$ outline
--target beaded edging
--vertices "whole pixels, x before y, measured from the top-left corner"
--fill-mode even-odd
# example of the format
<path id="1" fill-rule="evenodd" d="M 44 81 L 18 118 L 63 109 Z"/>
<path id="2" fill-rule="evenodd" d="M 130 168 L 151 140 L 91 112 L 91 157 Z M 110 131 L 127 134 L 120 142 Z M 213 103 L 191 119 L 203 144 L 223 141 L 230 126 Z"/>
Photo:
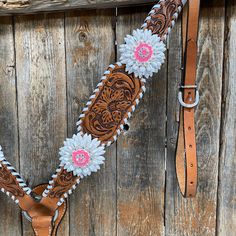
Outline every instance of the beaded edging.
<path id="1" fill-rule="evenodd" d="M 109 65 L 108 70 L 105 71 L 101 79 L 90 98 L 82 112 L 77 123 L 77 131 L 82 135 L 86 134 L 83 129 L 83 119 L 85 118 L 86 114 L 90 109 L 101 90 L 104 85 L 104 81 L 106 81 L 107 77 L 116 66 L 122 66 L 122 62 L 117 62 L 117 63 Z M 118 136 L 120 135 L 124 128 L 124 124 L 127 124 L 128 120 L 129 119 L 139 103 L 139 101 L 143 96 L 143 94 L 146 90 L 145 86 L 146 80 L 144 79 L 140 79 L 142 83 L 142 90 L 132 106 L 132 108 L 128 110 L 127 115 L 122 121 L 119 127 L 117 128 L 115 133 L 110 140 L 103 141 L 103 145 L 110 146 L 113 142 L 117 140 Z M 167 29 L 165 29 L 160 37 L 162 41 L 166 41 L 177 19 L 179 14 L 181 11 L 183 6 L 186 2 L 186 0 L 181 0 L 183 1 L 176 0 L 176 6 L 177 10 L 175 11 L 169 24 Z M 148 17 L 145 19 L 144 23 L 141 28 L 145 30 L 146 29 L 150 29 L 150 22 L 152 19 L 153 15 L 161 14 L 160 9 L 167 6 L 164 6 L 170 1 L 160 0 L 158 4 L 154 5 L 154 6 L 149 13 Z M 77 184 L 74 184 L 71 189 L 66 192 L 60 199 L 57 204 L 59 206 L 64 202 L 64 198 L 67 198 L 70 193 L 75 189 Z M 47 198 L 48 194 L 53 187 L 54 182 L 58 176 L 54 176 L 53 181 L 49 182 L 48 191 L 43 195 Z M 78 178 L 78 184 L 80 181 Z"/>
<path id="2" fill-rule="evenodd" d="M 145 86 L 146 80 L 141 76 L 148 77 L 143 73 L 136 73 L 136 76 L 132 74 L 127 73 L 125 64 L 119 63 L 111 64 L 105 72 L 82 112 L 77 123 L 77 128 L 78 134 L 82 136 L 91 135 L 92 137 L 91 141 L 96 139 L 100 141 L 103 148 L 107 147 L 117 140 L 118 136 L 122 133 L 124 126 L 135 110 L 146 89 Z M 59 167 L 53 175 L 42 195 L 43 197 L 55 198 L 59 199 L 56 206 L 60 206 L 76 187 L 80 182 L 81 177 L 86 176 L 86 172 L 81 171 L 77 169 L 82 168 L 90 162 L 90 154 L 85 148 L 80 148 L 72 153 L 73 162 L 78 168 L 75 170 L 69 166 L 65 166 L 65 163 L 61 163 Z M 157 4 L 153 6 L 146 19 L 141 27 L 141 31 L 152 31 L 152 35 L 156 35 L 160 38 L 160 42 L 165 42 L 173 27 L 183 6 L 187 0 L 177 0 L 173 1 L 167 0 L 160 0 Z M 10 174 L 13 181 L 13 187 L 10 191 L 1 187 L 1 191 L 5 193 L 9 196 L 18 204 L 17 194 L 31 194 L 31 190 L 12 166 L 6 160 L 0 146 L 0 170 L 5 168 L 6 172 Z M 116 87 L 112 87 L 116 82 L 120 75 L 123 81 L 136 83 L 137 88 L 134 88 L 135 96 L 131 98 L 127 99 L 127 91 L 117 91 Z M 137 51 L 136 59 L 142 62 L 150 58 L 148 53 L 152 52 L 150 45 L 143 43 Z M 112 78 L 114 81 L 108 81 L 114 70 L 118 70 L 119 76 Z M 91 111 L 95 114 L 92 114 L 96 124 L 92 124 L 89 114 Z M 157 69 L 151 70 L 147 67 L 150 77 L 153 72 L 157 72 Z M 105 106 L 111 106 L 111 111 L 106 111 Z M 96 125 L 99 124 L 102 129 L 98 130 Z M 15 191 L 20 191 L 16 194 L 10 194 Z M 134 67 L 134 71 L 127 72 L 138 72 Z M 119 111 L 113 108 L 119 107 Z M 107 127 L 112 127 L 109 131 Z M 105 104 L 104 101 L 106 102 L 112 104 Z M 98 169 L 94 167 L 94 171 Z"/>
<path id="3" fill-rule="evenodd" d="M 7 180 L 6 181 L 5 179 L 0 182 L 0 184 L 4 186 L 1 186 L 1 191 L 11 198 L 17 205 L 19 202 L 18 197 L 22 197 L 25 194 L 30 195 L 32 191 L 27 185 L 23 179 L 20 175 L 10 163 L 6 160 L 1 146 L 0 147 L 0 170 L 2 170 L 2 176 L 6 178 L 7 176 Z"/>

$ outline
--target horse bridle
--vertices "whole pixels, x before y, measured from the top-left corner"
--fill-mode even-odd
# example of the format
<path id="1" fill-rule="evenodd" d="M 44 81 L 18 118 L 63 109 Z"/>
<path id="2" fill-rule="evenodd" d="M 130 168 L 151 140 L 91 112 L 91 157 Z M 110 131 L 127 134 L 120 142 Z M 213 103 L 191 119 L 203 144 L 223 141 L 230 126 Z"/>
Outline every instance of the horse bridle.
<path id="1" fill-rule="evenodd" d="M 105 147 L 110 146 L 122 132 L 125 125 L 141 99 L 145 90 L 146 78 L 157 72 L 164 61 L 164 44 L 184 5 L 188 5 L 182 21 L 183 27 L 183 45 L 183 49 L 185 69 L 181 85 L 180 84 L 178 99 L 181 105 L 180 114 L 178 138 L 176 153 L 176 172 L 181 193 L 185 197 L 195 197 L 197 187 L 197 162 L 194 117 L 194 111 L 199 101 L 199 95 L 196 83 L 197 49 L 197 40 L 199 13 L 199 0 L 191 0 L 186 4 L 187 0 L 160 0 L 151 10 L 140 30 L 134 31 L 133 35 L 125 38 L 126 43 L 120 47 L 121 57 L 120 62 L 110 65 L 104 74 L 78 120 L 78 133 L 71 138 L 66 140 L 59 153 L 61 162 L 59 166 L 48 185 L 40 185 L 31 190 L 17 172 L 5 158 L 0 146 L 0 189 L 19 205 L 25 216 L 32 224 L 35 234 L 41 236 L 56 235 L 57 228 L 66 212 L 66 199 L 76 187 L 82 178 L 89 175 L 99 169 L 104 160 Z"/>

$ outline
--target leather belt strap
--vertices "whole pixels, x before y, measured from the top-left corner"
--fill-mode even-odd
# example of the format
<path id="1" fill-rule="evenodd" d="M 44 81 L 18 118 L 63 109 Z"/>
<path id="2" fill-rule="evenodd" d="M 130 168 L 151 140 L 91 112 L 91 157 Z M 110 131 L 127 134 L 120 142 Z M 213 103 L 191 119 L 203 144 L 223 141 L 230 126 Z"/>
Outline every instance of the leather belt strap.
<path id="1" fill-rule="evenodd" d="M 34 217 L 32 220 L 32 226 L 34 230 L 36 236 L 38 235 L 43 236 L 50 236 L 52 231 L 52 217 L 48 216 L 41 216 L 37 217 Z"/>
<path id="2" fill-rule="evenodd" d="M 176 172 L 179 185 L 181 193 L 185 197 L 193 197 L 196 195 L 197 187 L 197 162 L 196 147 L 195 128 L 194 113 L 195 107 L 198 103 L 199 95 L 196 86 L 196 78 L 197 56 L 197 40 L 198 30 L 199 14 L 200 0 L 191 0 L 188 4 L 187 13 L 186 10 L 183 14 L 183 45 L 185 57 L 185 70 L 183 83 L 180 87 L 179 99 L 181 104 L 179 129 L 178 138 L 177 148 L 176 153 Z M 186 25 L 187 31 L 184 31 Z"/>

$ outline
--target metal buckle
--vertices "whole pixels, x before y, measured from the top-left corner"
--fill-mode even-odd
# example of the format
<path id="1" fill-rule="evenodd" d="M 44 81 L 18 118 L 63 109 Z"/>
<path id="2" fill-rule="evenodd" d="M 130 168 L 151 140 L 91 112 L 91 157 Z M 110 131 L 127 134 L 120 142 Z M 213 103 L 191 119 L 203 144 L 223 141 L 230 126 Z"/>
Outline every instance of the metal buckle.
<path id="1" fill-rule="evenodd" d="M 181 85 L 180 84 L 179 89 L 195 89 L 196 91 L 195 97 L 195 101 L 193 103 L 189 104 L 185 103 L 183 100 L 183 95 L 182 91 L 179 91 L 178 96 L 178 100 L 181 106 L 185 108 L 192 108 L 196 107 L 199 103 L 200 98 L 199 93 L 197 87 L 197 85 L 187 85 L 185 86 Z"/>

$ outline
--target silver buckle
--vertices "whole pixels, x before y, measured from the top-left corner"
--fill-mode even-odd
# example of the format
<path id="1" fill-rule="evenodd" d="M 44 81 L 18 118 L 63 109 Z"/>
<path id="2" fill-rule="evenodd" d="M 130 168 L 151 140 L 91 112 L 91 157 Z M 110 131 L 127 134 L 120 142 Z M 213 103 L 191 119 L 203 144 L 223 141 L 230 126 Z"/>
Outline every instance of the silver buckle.
<path id="1" fill-rule="evenodd" d="M 187 85 L 185 86 L 181 85 L 180 84 L 179 89 L 194 89 L 196 90 L 195 97 L 195 101 L 193 103 L 189 104 L 185 103 L 183 100 L 183 94 L 181 90 L 179 91 L 178 96 L 178 100 L 181 106 L 187 108 L 192 108 L 196 107 L 199 103 L 200 98 L 199 93 L 197 87 L 197 85 Z"/>

